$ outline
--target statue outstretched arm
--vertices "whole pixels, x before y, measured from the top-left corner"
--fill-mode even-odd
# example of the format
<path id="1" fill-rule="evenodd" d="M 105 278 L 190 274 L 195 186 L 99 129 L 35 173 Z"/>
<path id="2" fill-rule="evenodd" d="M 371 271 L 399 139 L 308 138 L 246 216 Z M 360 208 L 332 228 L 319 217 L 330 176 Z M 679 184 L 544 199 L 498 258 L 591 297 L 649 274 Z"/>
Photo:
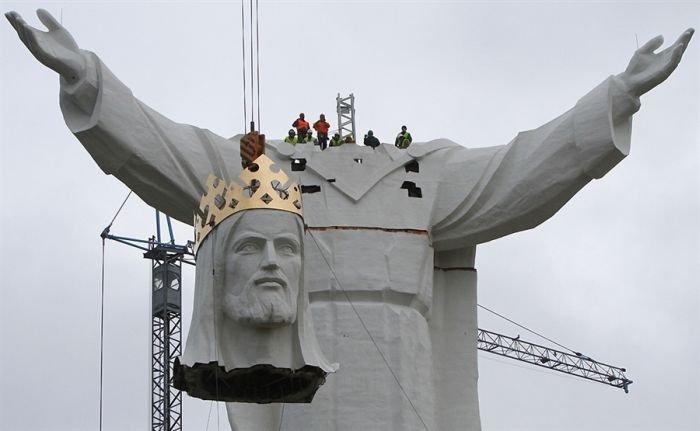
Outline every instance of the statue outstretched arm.
<path id="1" fill-rule="evenodd" d="M 571 110 L 537 129 L 519 133 L 515 139 L 505 146 L 472 149 L 456 148 L 446 151 L 440 169 L 441 182 L 434 217 L 432 236 L 436 249 L 448 249 L 478 244 L 539 225 L 554 214 L 591 180 L 601 178 L 628 154 L 630 145 L 631 117 L 640 107 L 639 96 L 665 80 L 677 66 L 694 30 L 688 29 L 670 47 L 658 53 L 654 53 L 664 40 L 660 36 L 653 39 L 635 52 L 626 70 L 618 75 L 612 76 L 579 100 Z"/>
<path id="2" fill-rule="evenodd" d="M 238 145 L 207 130 L 173 122 L 136 99 L 128 88 L 116 78 L 94 53 L 80 49 L 70 33 L 46 11 L 40 10 L 36 13 L 49 31 L 45 32 L 31 27 L 14 11 L 5 15 L 18 33 L 21 40 L 39 61 L 61 75 L 60 105 L 67 125 L 104 172 L 116 176 L 146 202 L 174 218 L 189 224 L 193 223 L 193 213 L 203 192 L 207 176 L 212 173 L 223 179 L 230 178 L 228 170 L 239 168 Z"/>

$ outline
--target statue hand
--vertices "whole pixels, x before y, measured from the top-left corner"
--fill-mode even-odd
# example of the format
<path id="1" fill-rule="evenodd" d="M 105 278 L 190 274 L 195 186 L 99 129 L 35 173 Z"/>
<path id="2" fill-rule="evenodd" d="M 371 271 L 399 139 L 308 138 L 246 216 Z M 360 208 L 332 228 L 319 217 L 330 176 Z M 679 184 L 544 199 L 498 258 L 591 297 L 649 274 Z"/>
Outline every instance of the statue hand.
<path id="1" fill-rule="evenodd" d="M 46 10 L 38 9 L 37 14 L 40 20 L 47 28 L 48 32 L 41 31 L 28 25 L 17 12 L 12 11 L 5 14 L 7 19 L 17 32 L 20 39 L 38 61 L 58 73 L 66 80 L 70 82 L 76 81 L 84 76 L 86 69 L 86 62 L 77 44 L 70 33 Z"/>
<path id="2" fill-rule="evenodd" d="M 664 40 L 663 36 L 659 35 L 649 41 L 635 52 L 630 62 L 625 71 L 618 76 L 626 85 L 628 89 L 633 95 L 638 97 L 647 92 L 665 80 L 675 69 L 679 63 L 684 52 L 695 30 L 691 28 L 682 33 L 674 44 L 658 53 L 653 52 L 662 45 Z"/>

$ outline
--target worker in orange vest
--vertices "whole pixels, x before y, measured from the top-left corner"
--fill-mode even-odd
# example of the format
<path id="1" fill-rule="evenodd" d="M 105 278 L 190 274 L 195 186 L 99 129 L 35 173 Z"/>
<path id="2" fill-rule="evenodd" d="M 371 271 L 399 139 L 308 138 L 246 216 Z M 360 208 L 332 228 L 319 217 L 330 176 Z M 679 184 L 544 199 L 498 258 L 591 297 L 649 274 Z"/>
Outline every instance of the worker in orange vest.
<path id="1" fill-rule="evenodd" d="M 324 114 L 320 114 L 319 119 L 313 124 L 313 128 L 317 131 L 318 140 L 321 150 L 325 150 L 327 148 L 328 138 L 328 133 L 330 125 L 326 120 Z"/>
<path id="2" fill-rule="evenodd" d="M 292 127 L 296 128 L 296 130 L 297 136 L 302 137 L 306 136 L 307 132 L 309 129 L 309 123 L 305 120 L 305 116 L 304 113 L 300 113 L 299 118 L 295 120 L 292 124 Z"/>

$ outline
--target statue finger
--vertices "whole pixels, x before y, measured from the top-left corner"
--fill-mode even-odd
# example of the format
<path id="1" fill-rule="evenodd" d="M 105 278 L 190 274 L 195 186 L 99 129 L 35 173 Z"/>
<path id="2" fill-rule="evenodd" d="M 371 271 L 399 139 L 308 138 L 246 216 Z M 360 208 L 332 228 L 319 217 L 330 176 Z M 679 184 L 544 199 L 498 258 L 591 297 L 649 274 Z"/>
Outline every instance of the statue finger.
<path id="1" fill-rule="evenodd" d="M 675 46 L 679 45 L 683 46 L 683 52 L 684 52 L 688 45 L 694 33 L 694 29 L 693 28 L 689 28 L 689 29 L 682 33 L 679 37 L 674 44 Z"/>
<path id="2" fill-rule="evenodd" d="M 663 54 L 668 55 L 672 57 L 675 53 L 676 47 L 682 47 L 681 54 L 684 52 L 695 30 L 691 28 L 681 34 L 677 40 L 670 46 L 659 53 L 659 54 Z"/>
<path id="3" fill-rule="evenodd" d="M 46 27 L 49 31 L 56 30 L 62 28 L 62 26 L 49 12 L 44 9 L 37 9 L 37 15 L 39 19 Z"/>
<path id="4" fill-rule="evenodd" d="M 659 53 L 668 56 L 674 61 L 676 57 L 680 57 L 676 60 L 679 61 L 685 51 L 692 36 L 695 30 L 691 28 L 682 33 L 676 41 L 670 46 Z"/>
<path id="5" fill-rule="evenodd" d="M 641 47 L 637 51 L 641 53 L 651 53 L 658 48 L 663 44 L 664 39 L 662 35 L 658 35 L 647 42 Z"/>
<path id="6" fill-rule="evenodd" d="M 13 11 L 9 11 L 4 14 L 9 23 L 10 23 L 15 30 L 17 30 L 17 18 L 21 16 L 17 12 Z"/>
<path id="7" fill-rule="evenodd" d="M 22 18 L 17 12 L 11 11 L 12 12 L 7 12 L 5 15 L 8 20 L 15 30 L 19 33 L 21 28 L 26 25 L 26 24 Z"/>
<path id="8" fill-rule="evenodd" d="M 694 29 L 693 28 L 689 28 L 681 34 L 674 44 L 681 44 L 687 45 L 694 33 Z"/>

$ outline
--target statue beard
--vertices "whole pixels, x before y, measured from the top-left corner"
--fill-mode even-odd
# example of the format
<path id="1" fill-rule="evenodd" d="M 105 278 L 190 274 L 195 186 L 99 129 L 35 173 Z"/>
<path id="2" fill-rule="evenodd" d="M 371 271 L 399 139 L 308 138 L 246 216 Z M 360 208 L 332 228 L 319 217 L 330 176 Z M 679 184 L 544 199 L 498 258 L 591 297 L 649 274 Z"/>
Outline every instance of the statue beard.
<path id="1" fill-rule="evenodd" d="M 272 328 L 292 325 L 296 319 L 296 298 L 291 298 L 291 289 L 287 288 L 271 290 L 257 287 L 246 287 L 240 295 L 226 293 L 223 302 L 223 309 L 225 316 L 242 325 L 259 328 Z"/>

